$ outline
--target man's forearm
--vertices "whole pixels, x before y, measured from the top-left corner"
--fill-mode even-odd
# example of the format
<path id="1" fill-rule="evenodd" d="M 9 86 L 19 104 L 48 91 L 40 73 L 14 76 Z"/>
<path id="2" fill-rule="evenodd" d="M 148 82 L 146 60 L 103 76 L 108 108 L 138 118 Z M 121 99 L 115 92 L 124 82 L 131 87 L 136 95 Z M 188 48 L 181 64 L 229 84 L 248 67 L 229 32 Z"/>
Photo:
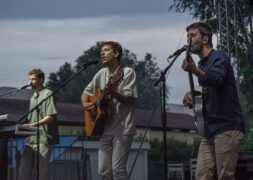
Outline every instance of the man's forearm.
<path id="1" fill-rule="evenodd" d="M 42 119 L 38 122 L 40 123 L 35 122 L 35 123 L 30 124 L 30 126 L 35 127 L 39 125 L 40 126 L 52 123 L 55 119 L 56 118 L 52 115 L 48 116 L 46 116 Z"/>
<path id="2" fill-rule="evenodd" d="M 130 96 L 125 95 L 120 93 L 115 90 L 112 90 L 111 92 L 110 90 L 110 94 L 119 101 L 123 103 L 124 104 L 126 104 L 130 102 L 133 98 Z"/>
<path id="3" fill-rule="evenodd" d="M 203 77 L 204 77 L 206 73 L 203 71 L 197 68 L 194 73 L 199 79 L 203 79 Z"/>

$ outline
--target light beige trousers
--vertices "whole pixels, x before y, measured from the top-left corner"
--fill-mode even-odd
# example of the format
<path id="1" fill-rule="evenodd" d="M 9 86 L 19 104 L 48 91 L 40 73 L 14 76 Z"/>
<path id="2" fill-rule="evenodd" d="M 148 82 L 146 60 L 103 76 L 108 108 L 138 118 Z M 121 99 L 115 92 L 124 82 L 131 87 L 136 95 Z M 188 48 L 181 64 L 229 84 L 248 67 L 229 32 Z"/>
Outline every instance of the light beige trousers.
<path id="1" fill-rule="evenodd" d="M 242 132 L 235 130 L 230 130 L 216 135 L 212 138 L 207 140 L 208 139 L 203 138 L 200 145 L 198 155 L 197 166 L 195 178 L 197 180 L 214 180 L 215 170 L 217 170 L 218 180 L 235 180 L 235 173 L 238 157 L 239 145 L 244 136 Z"/>
<path id="2" fill-rule="evenodd" d="M 99 175 L 101 180 L 127 180 L 129 179 L 127 171 L 127 167 L 126 167 L 131 144 L 132 142 L 133 136 L 131 135 L 124 135 L 122 136 L 103 136 L 100 138 L 100 142 L 98 154 L 99 161 L 98 164 L 98 169 Z"/>

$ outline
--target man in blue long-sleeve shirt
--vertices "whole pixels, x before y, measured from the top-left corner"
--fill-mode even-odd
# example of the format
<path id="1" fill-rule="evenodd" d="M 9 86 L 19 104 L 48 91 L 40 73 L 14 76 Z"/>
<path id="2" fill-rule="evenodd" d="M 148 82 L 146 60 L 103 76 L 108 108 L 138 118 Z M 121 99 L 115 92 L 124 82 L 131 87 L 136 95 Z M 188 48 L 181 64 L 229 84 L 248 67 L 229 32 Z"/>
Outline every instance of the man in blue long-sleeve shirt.
<path id="1" fill-rule="evenodd" d="M 191 73 L 197 76 L 200 86 L 202 86 L 202 90 L 204 126 L 204 134 L 199 148 L 196 175 L 196 180 L 214 180 L 215 168 L 216 168 L 219 180 L 226 180 L 224 179 L 235 180 L 234 176 L 238 157 L 239 145 L 244 135 L 244 121 L 240 104 L 233 70 L 229 58 L 224 51 L 220 50 L 214 51 L 212 43 L 212 29 L 207 24 L 200 22 L 189 25 L 191 26 L 186 27 L 188 40 L 191 38 L 192 42 L 190 49 L 191 52 L 198 55 L 200 59 L 197 67 L 191 57 L 190 55 L 183 61 L 182 68 L 186 71 Z M 189 91 L 183 99 L 183 104 L 186 106 L 190 106 L 193 104 L 192 95 Z"/>

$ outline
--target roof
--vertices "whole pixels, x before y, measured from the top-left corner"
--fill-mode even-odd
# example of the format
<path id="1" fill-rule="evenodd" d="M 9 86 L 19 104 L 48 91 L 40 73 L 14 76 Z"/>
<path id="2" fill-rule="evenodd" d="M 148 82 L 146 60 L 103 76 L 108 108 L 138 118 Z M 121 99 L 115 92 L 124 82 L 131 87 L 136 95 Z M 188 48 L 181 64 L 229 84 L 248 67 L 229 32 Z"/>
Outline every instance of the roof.
<path id="1" fill-rule="evenodd" d="M 192 116 L 193 116 L 193 110 L 188 108 L 189 107 L 184 107 L 184 105 L 182 104 L 176 104 L 168 103 L 166 104 L 167 112 L 175 113 L 184 114 L 188 114 Z"/>
<path id="2" fill-rule="evenodd" d="M 7 87 L 0 87 L 0 96 L 1 96 L 3 97 L 0 97 L 2 99 L 16 99 L 29 100 L 30 98 L 33 94 L 33 90 L 29 89 L 24 89 L 21 91 L 17 89 L 19 88 Z M 4 96 L 2 96 L 3 94 Z"/>
<path id="3" fill-rule="evenodd" d="M 58 112 L 57 118 L 60 125 L 84 125 L 84 113 L 83 108 L 81 104 L 61 103 L 56 104 Z M 28 112 L 29 106 L 29 100 L 7 99 L 0 99 L 0 115 L 9 114 L 22 116 Z M 167 129 L 193 130 L 197 129 L 194 124 L 194 120 L 192 116 L 185 114 L 167 112 Z M 142 128 L 146 128 L 152 116 L 153 112 L 152 110 L 145 110 L 137 109 L 135 112 L 133 117 L 137 127 Z M 161 119 L 160 112 L 156 111 L 152 119 L 150 128 L 160 130 L 162 129 L 162 124 Z"/>
<path id="4" fill-rule="evenodd" d="M 84 118 L 83 109 L 81 105 L 75 104 L 61 103 L 57 103 L 56 106 L 58 112 L 57 117 L 59 124 L 64 125 L 74 125 L 83 124 L 84 122 Z M 29 100 L 11 99 L 0 99 L 0 115 L 9 114 L 19 116 L 20 118 L 27 113 L 28 113 L 29 109 Z M 17 120 L 19 119 L 18 117 Z"/>
<path id="5" fill-rule="evenodd" d="M 161 114 L 160 110 L 155 112 L 151 110 L 145 110 L 137 109 L 134 114 L 134 118 L 137 127 L 146 127 L 150 124 L 151 129 L 157 129 L 161 130 L 162 128 L 162 123 Z M 166 115 L 167 120 L 166 123 L 166 128 L 167 130 L 171 129 L 190 130 L 196 130 L 194 119 L 191 115 L 186 114 L 176 113 L 167 112 Z"/>

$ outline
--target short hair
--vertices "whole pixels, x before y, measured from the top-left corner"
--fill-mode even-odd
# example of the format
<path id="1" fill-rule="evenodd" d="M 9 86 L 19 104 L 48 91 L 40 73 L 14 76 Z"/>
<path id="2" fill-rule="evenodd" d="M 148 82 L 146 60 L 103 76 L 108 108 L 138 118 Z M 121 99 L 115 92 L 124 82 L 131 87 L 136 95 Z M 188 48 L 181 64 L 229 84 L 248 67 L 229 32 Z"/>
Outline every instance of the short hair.
<path id="1" fill-rule="evenodd" d="M 198 23 L 194 23 L 188 26 L 187 25 L 186 31 L 187 29 L 187 33 L 190 29 L 198 29 L 200 32 L 202 36 L 208 36 L 208 44 L 212 47 L 213 47 L 212 40 L 212 28 L 208 25 L 206 23 L 200 22 L 196 22 Z"/>
<path id="2" fill-rule="evenodd" d="M 119 53 L 117 61 L 118 60 L 119 62 L 122 56 L 122 47 L 118 42 L 110 41 L 105 41 L 107 42 L 103 42 L 102 47 L 106 45 L 108 45 L 112 47 L 113 51 L 114 52 L 118 52 Z"/>
<path id="3" fill-rule="evenodd" d="M 33 74 L 39 79 L 43 78 L 43 82 L 44 82 L 45 76 L 44 72 L 39 69 L 33 69 L 33 70 L 29 72 L 29 76 Z"/>

